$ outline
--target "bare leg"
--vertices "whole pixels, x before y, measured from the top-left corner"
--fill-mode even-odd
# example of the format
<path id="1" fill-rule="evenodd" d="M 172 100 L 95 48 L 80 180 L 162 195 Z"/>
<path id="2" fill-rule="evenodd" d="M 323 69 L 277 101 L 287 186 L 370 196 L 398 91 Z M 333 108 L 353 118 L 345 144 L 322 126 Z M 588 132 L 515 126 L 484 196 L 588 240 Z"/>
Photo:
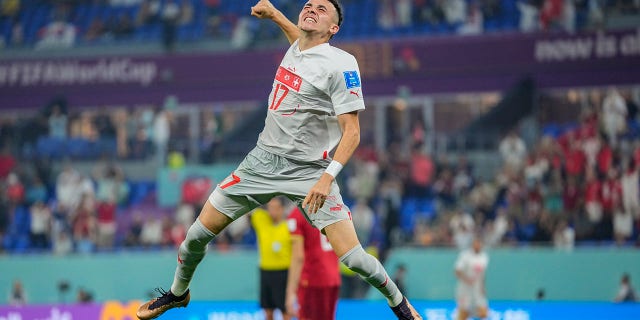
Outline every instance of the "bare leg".
<path id="1" fill-rule="evenodd" d="M 462 309 L 458 309 L 458 315 L 457 320 L 464 320 L 468 319 L 469 315 L 469 311 L 468 313 L 467 311 Z"/>
<path id="2" fill-rule="evenodd" d="M 206 228 L 215 234 L 218 234 L 228 226 L 233 220 L 227 216 L 223 214 L 218 210 L 207 200 L 198 218 Z"/>
<path id="3" fill-rule="evenodd" d="M 336 223 L 330 225 L 324 228 L 324 231 L 327 237 L 331 244 L 334 251 L 338 257 L 342 256 L 352 249 L 360 244 L 354 227 L 352 221 L 348 220 L 343 220 Z"/>
<path id="4" fill-rule="evenodd" d="M 273 320 L 274 318 L 274 310 L 272 309 L 264 309 L 265 313 L 265 320 Z"/>
<path id="5" fill-rule="evenodd" d="M 478 309 L 477 313 L 479 318 L 483 319 L 487 318 L 488 314 L 488 312 L 487 307 L 478 307 Z"/>

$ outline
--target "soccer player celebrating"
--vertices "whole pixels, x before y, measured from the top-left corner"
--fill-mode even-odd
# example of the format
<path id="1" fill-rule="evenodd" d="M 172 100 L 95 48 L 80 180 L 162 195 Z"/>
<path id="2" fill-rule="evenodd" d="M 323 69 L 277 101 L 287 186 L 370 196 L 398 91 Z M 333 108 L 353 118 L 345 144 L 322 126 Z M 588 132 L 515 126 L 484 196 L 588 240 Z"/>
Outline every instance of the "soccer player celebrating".
<path id="1" fill-rule="evenodd" d="M 359 69 L 356 58 L 344 51 L 331 46 L 328 42 L 340 29 L 342 22 L 342 9 L 337 0 L 308 0 L 299 14 L 297 27 L 267 0 L 261 0 L 252 9 L 252 15 L 273 21 L 282 29 L 291 44 L 276 71 L 263 130 L 258 139 L 257 145 L 230 175 L 216 187 L 205 204 L 197 220 L 190 228 L 178 251 L 178 263 L 170 290 L 140 306 L 137 315 L 141 320 L 155 318 L 171 308 L 187 306 L 190 298 L 189 285 L 197 266 L 204 257 L 207 244 L 231 222 L 274 197 L 284 195 L 296 202 L 310 223 L 326 235 L 335 253 L 344 264 L 359 275 L 382 294 L 399 320 L 422 319 L 390 278 L 381 263 L 362 248 L 350 217 L 350 211 L 343 201 L 335 178 L 351 157 L 360 142 L 360 130 L 358 114 L 365 108 Z"/>
<path id="2" fill-rule="evenodd" d="M 461 252 L 458 257 L 455 264 L 455 274 L 458 280 L 456 291 L 456 299 L 458 316 L 457 320 L 466 320 L 470 315 L 474 315 L 480 318 L 486 318 L 488 315 L 488 307 L 485 284 L 485 274 L 489 261 L 488 256 L 484 250 L 481 239 L 477 237 L 473 240 L 472 247 Z"/>

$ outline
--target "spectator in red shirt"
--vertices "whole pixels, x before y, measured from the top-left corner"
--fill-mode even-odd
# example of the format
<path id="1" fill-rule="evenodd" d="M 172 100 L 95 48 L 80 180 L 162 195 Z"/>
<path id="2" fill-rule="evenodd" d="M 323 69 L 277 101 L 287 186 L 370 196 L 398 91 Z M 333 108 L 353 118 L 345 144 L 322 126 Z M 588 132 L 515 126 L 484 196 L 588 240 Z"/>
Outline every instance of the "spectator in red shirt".
<path id="1" fill-rule="evenodd" d="M 95 207 L 93 203 L 91 195 L 87 194 L 83 194 L 80 204 L 73 215 L 73 236 L 76 247 L 76 251 L 80 253 L 90 253 L 94 251 L 95 247 L 95 242 L 97 231 L 97 227 Z"/>
<path id="2" fill-rule="evenodd" d="M 15 204 L 20 204 L 24 201 L 25 193 L 25 188 L 19 177 L 16 173 L 11 172 L 8 176 L 6 182 L 6 196 L 10 203 Z"/>
<path id="3" fill-rule="evenodd" d="M 607 143 L 603 143 L 596 157 L 598 173 L 600 177 L 607 177 L 608 174 L 613 164 L 613 160 L 614 156 L 613 151 L 609 144 Z M 602 140 L 604 142 L 607 140 Z"/>
<path id="4" fill-rule="evenodd" d="M 558 25 L 561 18 L 563 14 L 563 0 L 545 0 L 542 8 L 540 14 L 540 22 L 543 30 L 548 30 L 553 28 Z"/>
<path id="5" fill-rule="evenodd" d="M 570 151 L 570 147 L 574 140 L 577 140 L 577 135 L 576 131 L 572 130 L 570 130 L 565 132 L 557 138 L 557 144 L 562 152 L 562 153 L 566 154 Z"/>
<path id="6" fill-rule="evenodd" d="M 102 248 L 112 248 L 114 242 L 116 231 L 116 205 L 113 198 L 108 201 L 98 203 L 97 210 L 97 245 Z"/>
<path id="7" fill-rule="evenodd" d="M 310 225 L 303 216 L 299 209 L 295 208 L 288 217 L 288 223 L 292 241 L 292 256 L 288 276 L 286 296 L 286 308 L 288 313 L 302 320 L 331 320 L 335 318 L 341 280 L 339 269 L 338 259 L 326 237 L 317 229 Z M 297 300 L 299 309 L 294 308 Z"/>
<path id="8" fill-rule="evenodd" d="M 593 136 L 587 136 L 582 139 L 582 148 L 584 153 L 587 160 L 587 167 L 597 167 L 597 158 L 601 148 L 603 144 L 606 144 L 606 140 L 599 135 L 595 135 Z"/>
<path id="9" fill-rule="evenodd" d="M 580 141 L 574 140 L 570 143 L 570 148 L 566 155 L 565 164 L 565 169 L 568 176 L 579 177 L 585 172 L 586 164 L 586 157 L 580 145 Z"/>
<path id="10" fill-rule="evenodd" d="M 542 187 L 540 182 L 536 182 L 535 185 L 528 190 L 526 204 L 528 208 L 532 210 L 539 211 L 543 208 L 543 196 Z"/>
<path id="11" fill-rule="evenodd" d="M 578 137 L 582 140 L 590 138 L 596 137 L 598 133 L 597 130 L 597 118 L 592 117 L 588 116 L 583 116 L 581 120 L 580 125 L 577 130 Z"/>
<path id="12" fill-rule="evenodd" d="M 408 195 L 423 198 L 428 196 L 435 170 L 435 166 L 433 161 L 429 155 L 424 152 L 421 145 L 417 145 L 412 149 L 410 175 L 410 181 Z"/>
<path id="13" fill-rule="evenodd" d="M 9 173 L 14 169 L 16 162 L 14 158 L 11 154 L 8 146 L 4 146 L 0 151 L 0 179 L 2 180 L 6 179 Z"/>

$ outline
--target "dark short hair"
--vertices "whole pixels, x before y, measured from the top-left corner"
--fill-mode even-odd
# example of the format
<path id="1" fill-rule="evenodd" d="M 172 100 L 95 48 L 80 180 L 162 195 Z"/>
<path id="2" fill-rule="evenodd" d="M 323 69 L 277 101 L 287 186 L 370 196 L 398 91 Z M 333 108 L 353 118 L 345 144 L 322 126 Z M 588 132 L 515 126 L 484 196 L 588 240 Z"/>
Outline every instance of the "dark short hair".
<path id="1" fill-rule="evenodd" d="M 333 4 L 336 10 L 338 17 L 338 26 L 342 26 L 341 25 L 343 21 L 343 10 L 341 5 L 338 0 L 327 0 Z"/>

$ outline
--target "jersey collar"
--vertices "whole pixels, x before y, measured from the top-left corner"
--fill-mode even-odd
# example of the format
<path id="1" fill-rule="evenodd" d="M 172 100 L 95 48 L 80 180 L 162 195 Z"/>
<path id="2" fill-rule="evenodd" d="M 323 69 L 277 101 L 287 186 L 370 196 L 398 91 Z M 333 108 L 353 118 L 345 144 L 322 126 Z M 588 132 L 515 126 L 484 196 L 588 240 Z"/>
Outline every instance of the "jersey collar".
<path id="1" fill-rule="evenodd" d="M 310 54 L 324 51 L 331 46 L 329 43 L 323 43 L 310 48 L 303 51 L 300 50 L 299 45 L 299 40 L 295 40 L 293 50 L 294 55 L 299 56 L 307 54 Z"/>

